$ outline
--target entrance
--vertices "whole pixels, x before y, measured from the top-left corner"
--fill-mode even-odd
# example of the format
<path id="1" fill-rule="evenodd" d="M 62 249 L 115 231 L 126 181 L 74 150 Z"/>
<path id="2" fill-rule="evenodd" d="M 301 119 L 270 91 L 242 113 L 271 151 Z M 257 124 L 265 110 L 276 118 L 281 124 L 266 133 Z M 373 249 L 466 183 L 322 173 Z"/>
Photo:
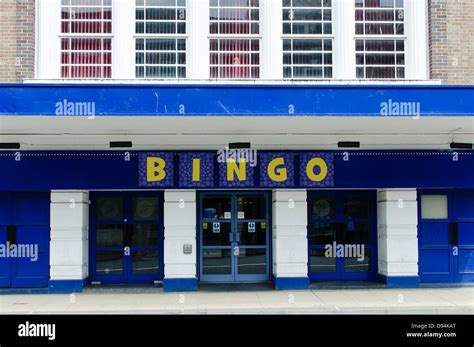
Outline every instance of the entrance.
<path id="1" fill-rule="evenodd" d="M 91 218 L 91 274 L 92 280 L 110 284 L 127 283 L 152 283 L 163 278 L 163 195 L 159 192 L 118 192 L 116 193 L 92 193 Z"/>
<path id="2" fill-rule="evenodd" d="M 0 259 L 0 287 L 26 288 L 47 287 L 49 279 L 50 206 L 50 193 L 0 193 L 0 244 L 3 250 Z M 16 248 L 15 254 L 11 251 Z M 9 253 L 5 253 L 8 247 Z"/>
<path id="3" fill-rule="evenodd" d="M 376 229 L 375 192 L 359 191 L 315 191 L 310 193 L 308 207 L 309 279 L 316 281 L 329 281 L 374 280 L 376 273 Z"/>
<path id="4" fill-rule="evenodd" d="M 419 197 L 420 205 L 419 240 L 419 269 L 421 282 L 474 282 L 474 191 L 466 190 L 464 191 L 431 191 L 421 192 Z"/>
<path id="5" fill-rule="evenodd" d="M 268 193 L 202 193 L 200 197 L 200 278 L 201 282 L 256 282 L 269 280 L 269 265 L 270 253 L 268 248 L 270 235 L 269 198 Z"/>

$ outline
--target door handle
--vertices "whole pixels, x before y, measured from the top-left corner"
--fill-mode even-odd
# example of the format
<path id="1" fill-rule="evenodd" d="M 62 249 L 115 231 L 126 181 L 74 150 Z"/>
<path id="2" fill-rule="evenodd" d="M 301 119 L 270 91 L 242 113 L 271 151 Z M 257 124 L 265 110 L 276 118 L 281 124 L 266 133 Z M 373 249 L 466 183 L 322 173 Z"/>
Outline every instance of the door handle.
<path id="1" fill-rule="evenodd" d="M 16 245 L 17 241 L 17 227 L 15 226 L 9 225 L 11 226 L 7 226 L 7 242 L 11 245 Z"/>
<path id="2" fill-rule="evenodd" d="M 457 244 L 458 246 L 458 223 L 451 223 L 450 226 L 450 245 L 456 246 Z"/>
<path id="3" fill-rule="evenodd" d="M 234 239 L 234 233 L 230 232 L 232 233 L 229 233 L 229 242 L 231 243 L 235 242 Z"/>
<path id="4" fill-rule="evenodd" d="M 240 233 L 235 233 L 236 238 L 235 241 L 235 242 L 239 242 L 240 244 Z"/>

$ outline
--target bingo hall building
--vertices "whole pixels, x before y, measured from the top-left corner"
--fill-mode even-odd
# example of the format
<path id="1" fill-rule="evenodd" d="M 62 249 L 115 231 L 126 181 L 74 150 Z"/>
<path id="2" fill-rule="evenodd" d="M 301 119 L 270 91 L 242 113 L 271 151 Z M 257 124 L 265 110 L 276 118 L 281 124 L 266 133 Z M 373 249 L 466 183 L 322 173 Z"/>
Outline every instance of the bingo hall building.
<path id="1" fill-rule="evenodd" d="M 416 287 L 436 283 L 462 284 L 474 281 L 474 38 L 474 2 L 466 0 L 2 0 L 0 32 L 0 291 L 75 292 L 93 284 L 162 284 L 166 291 L 198 290 L 201 283 L 273 283 L 276 289 L 303 289 L 326 282 L 379 282 L 391 287 Z"/>

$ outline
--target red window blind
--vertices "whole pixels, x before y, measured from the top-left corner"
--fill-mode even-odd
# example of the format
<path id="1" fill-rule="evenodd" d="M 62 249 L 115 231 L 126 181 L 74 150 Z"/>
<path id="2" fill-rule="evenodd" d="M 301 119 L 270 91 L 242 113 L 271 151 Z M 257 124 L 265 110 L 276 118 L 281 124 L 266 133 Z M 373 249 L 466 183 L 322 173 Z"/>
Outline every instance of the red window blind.
<path id="1" fill-rule="evenodd" d="M 112 39 L 110 36 L 112 33 L 112 9 L 111 0 L 62 0 L 61 11 L 61 32 L 64 35 L 61 40 L 61 78 L 112 78 Z"/>
<path id="2" fill-rule="evenodd" d="M 260 44 L 259 39 L 252 36 L 259 34 L 259 0 L 210 0 L 210 33 L 212 36 L 210 40 L 210 74 L 211 78 L 239 79 L 260 78 Z"/>

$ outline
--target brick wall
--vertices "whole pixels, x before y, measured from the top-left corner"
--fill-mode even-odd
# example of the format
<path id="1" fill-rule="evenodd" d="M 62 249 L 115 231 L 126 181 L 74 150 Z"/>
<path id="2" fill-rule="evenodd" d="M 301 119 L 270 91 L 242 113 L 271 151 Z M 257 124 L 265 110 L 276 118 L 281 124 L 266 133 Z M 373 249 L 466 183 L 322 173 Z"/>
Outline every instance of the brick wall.
<path id="1" fill-rule="evenodd" d="M 1 0 L 0 6 L 0 82 L 20 82 L 27 78 L 34 78 L 35 48 L 35 0 Z"/>
<path id="2" fill-rule="evenodd" d="M 432 79 L 440 79 L 449 84 L 474 84 L 474 0 L 429 0 L 430 38 L 430 70 Z"/>
<path id="3" fill-rule="evenodd" d="M 7 82 L 14 82 L 16 78 L 15 66 L 16 54 L 16 0 L 1 0 L 0 17 L 0 81 Z"/>
<path id="4" fill-rule="evenodd" d="M 34 78 L 35 56 L 35 0 L 17 0 L 17 4 L 16 23 L 17 31 L 16 56 L 17 57 L 16 76 L 17 81 L 21 81 L 25 79 L 30 79 Z"/>

